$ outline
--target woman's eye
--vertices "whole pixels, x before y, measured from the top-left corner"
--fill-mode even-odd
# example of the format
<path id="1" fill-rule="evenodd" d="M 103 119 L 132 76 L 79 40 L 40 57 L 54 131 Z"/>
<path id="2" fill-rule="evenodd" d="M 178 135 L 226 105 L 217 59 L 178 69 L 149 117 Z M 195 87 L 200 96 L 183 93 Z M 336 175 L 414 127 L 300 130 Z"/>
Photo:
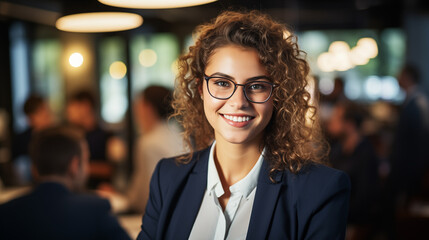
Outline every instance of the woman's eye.
<path id="1" fill-rule="evenodd" d="M 229 87 L 231 84 L 229 81 L 221 80 L 216 80 L 214 84 L 219 87 Z"/>
<path id="2" fill-rule="evenodd" d="M 266 87 L 267 89 L 266 84 L 260 83 L 255 83 L 250 85 L 249 85 L 248 89 L 251 90 L 255 90 L 255 91 L 257 90 L 261 91 L 266 89 Z"/>

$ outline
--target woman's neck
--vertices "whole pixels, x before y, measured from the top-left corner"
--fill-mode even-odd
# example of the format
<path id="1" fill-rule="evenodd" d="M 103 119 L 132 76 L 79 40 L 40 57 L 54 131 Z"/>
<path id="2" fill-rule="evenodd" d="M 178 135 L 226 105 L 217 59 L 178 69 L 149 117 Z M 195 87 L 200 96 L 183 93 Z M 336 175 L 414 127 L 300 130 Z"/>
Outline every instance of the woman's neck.
<path id="1" fill-rule="evenodd" d="M 259 158 L 261 151 L 259 142 L 255 142 L 250 144 L 233 144 L 228 142 L 222 141 L 217 141 L 215 148 L 215 153 L 214 157 L 217 170 L 220 178 L 224 186 L 230 186 L 234 184 L 244 178 L 252 169 Z"/>

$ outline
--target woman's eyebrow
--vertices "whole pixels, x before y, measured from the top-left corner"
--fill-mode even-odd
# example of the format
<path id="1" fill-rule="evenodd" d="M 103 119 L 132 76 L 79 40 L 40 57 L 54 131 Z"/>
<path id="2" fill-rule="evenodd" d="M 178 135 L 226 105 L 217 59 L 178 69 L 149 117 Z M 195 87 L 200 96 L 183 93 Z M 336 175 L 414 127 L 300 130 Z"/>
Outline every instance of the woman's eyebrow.
<path id="1" fill-rule="evenodd" d="M 262 75 L 261 76 L 257 76 L 250 78 L 249 78 L 245 81 L 253 81 L 262 79 L 271 80 L 268 76 Z"/>
<path id="2" fill-rule="evenodd" d="M 221 73 L 222 72 L 217 72 L 212 74 L 211 73 L 210 77 L 217 77 L 226 78 L 230 79 L 235 80 L 235 78 L 227 74 Z M 257 76 L 246 79 L 246 82 L 259 80 L 262 79 L 270 80 L 270 78 L 268 76 L 264 75 L 259 75 L 261 76 Z"/>
<path id="3" fill-rule="evenodd" d="M 231 76 L 220 72 L 216 72 L 216 73 L 211 74 L 210 77 L 219 77 L 233 79 L 235 78 Z"/>

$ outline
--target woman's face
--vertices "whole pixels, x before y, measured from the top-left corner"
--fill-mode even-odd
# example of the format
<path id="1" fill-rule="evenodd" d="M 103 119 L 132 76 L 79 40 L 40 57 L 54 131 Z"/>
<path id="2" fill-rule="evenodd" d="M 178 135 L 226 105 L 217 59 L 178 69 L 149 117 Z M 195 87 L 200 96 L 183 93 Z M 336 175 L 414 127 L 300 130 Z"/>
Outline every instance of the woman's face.
<path id="1" fill-rule="evenodd" d="M 243 90 L 243 86 L 238 86 L 233 95 L 228 100 L 220 100 L 213 97 L 209 94 L 206 80 L 203 80 L 203 85 L 202 94 L 204 105 L 204 109 L 207 120 L 214 129 L 216 141 L 224 141 L 236 144 L 243 144 L 260 143 L 263 135 L 263 131 L 269 122 L 273 112 L 273 105 L 272 96 L 266 103 L 253 103 L 248 101 L 245 96 Z M 218 48 L 209 59 L 204 75 L 211 77 L 218 76 L 225 77 L 239 84 L 244 84 L 248 82 L 253 78 L 263 76 L 268 76 L 264 67 L 260 62 L 257 51 L 253 49 L 246 49 L 236 46 L 231 45 Z M 265 78 L 260 81 L 270 81 Z"/>

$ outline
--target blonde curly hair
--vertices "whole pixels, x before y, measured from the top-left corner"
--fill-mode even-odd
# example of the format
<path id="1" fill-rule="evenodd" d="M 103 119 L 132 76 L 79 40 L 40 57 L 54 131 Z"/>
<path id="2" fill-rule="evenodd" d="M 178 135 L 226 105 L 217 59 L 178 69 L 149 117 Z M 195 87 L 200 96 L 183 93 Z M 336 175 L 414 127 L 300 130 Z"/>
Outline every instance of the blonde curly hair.
<path id="1" fill-rule="evenodd" d="M 307 89 L 308 83 L 309 66 L 305 59 L 305 55 L 298 47 L 295 36 L 283 25 L 273 20 L 268 16 L 257 11 L 243 12 L 227 11 L 222 13 L 211 22 L 197 27 L 196 32 L 197 39 L 194 46 L 189 47 L 189 52 L 179 57 L 179 73 L 176 80 L 173 103 L 174 112 L 173 116 L 181 123 L 184 129 L 184 140 L 191 150 L 190 154 L 178 159 L 179 163 L 185 163 L 190 160 L 194 151 L 208 147 L 214 139 L 214 131 L 205 116 L 200 91 L 204 72 L 210 57 L 217 48 L 232 45 L 254 49 L 258 52 L 260 60 L 276 87 L 272 93 L 274 108 L 273 116 L 265 130 L 263 144 L 266 148 L 265 157 L 270 163 L 270 173 L 287 169 L 296 174 L 308 162 L 319 162 L 325 159 L 329 148 L 321 133 L 315 104 L 311 104 L 311 96 Z"/>

